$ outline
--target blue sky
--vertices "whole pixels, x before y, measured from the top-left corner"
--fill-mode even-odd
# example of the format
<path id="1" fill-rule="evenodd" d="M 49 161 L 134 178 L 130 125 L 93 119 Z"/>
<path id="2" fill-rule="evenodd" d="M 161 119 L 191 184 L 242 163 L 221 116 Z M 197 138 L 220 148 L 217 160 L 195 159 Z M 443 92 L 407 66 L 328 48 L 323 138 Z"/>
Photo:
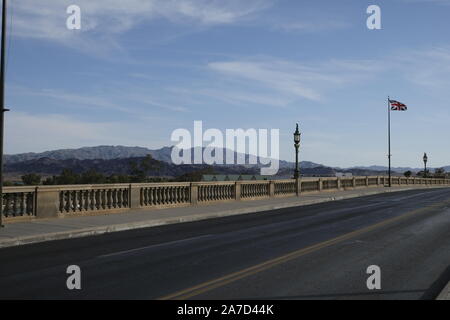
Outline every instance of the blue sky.
<path id="1" fill-rule="evenodd" d="M 300 159 L 336 166 L 387 164 L 386 95 L 408 104 L 409 111 L 392 113 L 392 143 L 393 165 L 420 167 L 423 151 L 429 154 L 429 167 L 450 165 L 449 137 L 450 65 L 450 0 L 342 0 L 338 1 L 318 0 L 216 0 L 69 0 L 10 0 L 9 32 L 12 28 L 7 68 L 7 104 L 11 111 L 7 115 L 5 151 L 14 153 L 99 145 L 123 145 L 156 148 L 172 144 L 169 137 L 176 128 L 193 129 L 193 120 L 202 120 L 204 128 L 276 128 L 280 129 L 280 159 L 293 160 L 292 132 L 299 121 L 303 136 Z M 80 5 L 82 15 L 82 30 L 68 30 L 66 8 L 72 4 Z M 373 4 L 381 6 L 382 30 L 367 30 L 367 7 Z"/>

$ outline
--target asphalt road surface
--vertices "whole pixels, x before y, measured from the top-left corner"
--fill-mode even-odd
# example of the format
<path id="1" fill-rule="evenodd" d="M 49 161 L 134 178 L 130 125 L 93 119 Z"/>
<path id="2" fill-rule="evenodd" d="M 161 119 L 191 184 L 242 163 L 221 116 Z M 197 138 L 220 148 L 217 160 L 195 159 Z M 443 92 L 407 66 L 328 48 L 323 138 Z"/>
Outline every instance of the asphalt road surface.
<path id="1" fill-rule="evenodd" d="M 120 232 L 97 236 L 0 249 L 0 299 L 102 299 L 106 298 L 143 299 L 433 299 L 450 279 L 450 189 L 427 189 L 383 194 L 307 206 L 202 221 Z M 66 270 L 69 265 L 78 265 L 81 269 L 81 290 L 69 290 L 66 286 L 67 275 Z M 367 289 L 367 268 L 372 265 L 380 266 L 381 273 L 381 290 Z"/>

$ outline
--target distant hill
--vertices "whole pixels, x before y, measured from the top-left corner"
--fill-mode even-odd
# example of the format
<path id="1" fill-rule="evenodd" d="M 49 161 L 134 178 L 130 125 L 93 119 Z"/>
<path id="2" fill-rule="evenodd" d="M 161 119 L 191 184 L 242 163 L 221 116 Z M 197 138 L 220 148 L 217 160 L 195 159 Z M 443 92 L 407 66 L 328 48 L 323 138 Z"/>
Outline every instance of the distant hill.
<path id="1" fill-rule="evenodd" d="M 165 147 L 154 150 L 143 147 L 113 146 L 97 146 L 93 147 L 85 147 L 74 149 L 64 149 L 49 151 L 38 153 L 26 153 L 10 155 L 5 155 L 5 163 L 7 164 L 39 159 L 41 158 L 45 158 L 57 160 L 67 160 L 71 159 L 84 160 L 102 159 L 103 160 L 120 159 L 136 157 L 144 157 L 149 154 L 156 160 L 171 163 L 171 155 L 173 147 Z M 311 168 L 322 167 L 323 165 L 307 161 L 301 162 L 303 168 Z M 294 163 L 281 160 L 280 163 L 280 168 L 294 168 Z M 194 157 L 194 149 L 191 149 L 191 158 L 192 164 Z M 225 160 L 226 149 L 223 149 L 223 157 Z M 249 156 L 245 154 L 245 158 L 248 164 Z M 236 158 L 238 154 L 236 151 L 233 156 Z"/>
<path id="2" fill-rule="evenodd" d="M 21 174 L 34 173 L 46 175 L 59 175 L 63 169 L 70 169 L 75 173 L 82 173 L 91 170 L 107 175 L 115 174 L 120 175 L 126 175 L 131 174 L 131 162 L 139 163 L 146 157 L 130 157 L 132 158 L 110 159 L 88 159 L 84 160 L 74 159 L 56 160 L 58 159 L 43 158 L 5 164 L 5 172 L 12 174 Z M 151 168 L 148 173 L 149 176 L 164 177 L 176 177 L 191 172 L 203 169 L 210 167 L 206 165 L 176 165 L 153 159 Z M 231 168 L 217 166 L 213 169 L 219 173 L 237 173 L 244 172 L 250 174 L 256 174 L 258 170 L 255 167 L 253 170 L 240 166 L 235 166 Z"/>
<path id="3" fill-rule="evenodd" d="M 143 147 L 115 146 L 95 146 L 72 149 L 64 149 L 34 153 L 26 153 L 10 155 L 5 155 L 5 172 L 18 175 L 26 173 L 59 174 L 63 168 L 70 168 L 77 172 L 81 172 L 91 169 L 107 174 L 127 174 L 130 161 L 135 158 L 142 158 L 149 154 L 157 161 L 161 162 L 162 169 L 155 175 L 170 176 L 177 176 L 193 170 L 198 170 L 202 165 L 191 165 L 176 166 L 172 164 L 171 155 L 173 147 L 165 147 L 154 150 Z M 363 166 L 348 168 L 333 168 L 320 164 L 308 161 L 300 161 L 301 173 L 319 175 L 333 175 L 337 172 L 348 172 L 354 175 L 384 175 L 388 171 L 386 166 Z M 259 168 L 265 165 L 215 165 L 217 173 L 241 173 L 247 170 L 252 174 L 259 174 Z M 295 163 L 281 160 L 279 164 L 280 170 L 277 176 L 290 176 Z M 417 173 L 422 168 L 392 167 L 394 173 L 401 174 L 409 170 Z M 191 157 L 193 163 L 194 149 L 191 149 Z M 224 160 L 227 149 L 222 149 Z M 450 172 L 450 166 L 445 166 L 445 170 Z M 245 155 L 246 162 L 248 163 L 249 155 Z M 234 158 L 239 155 L 235 151 Z"/>
<path id="4" fill-rule="evenodd" d="M 146 157 L 130 157 L 132 158 L 109 159 L 88 159 L 84 160 L 74 159 L 66 159 L 62 160 L 47 158 L 42 158 L 17 162 L 12 162 L 6 163 L 4 167 L 5 173 L 11 176 L 19 177 L 24 174 L 34 173 L 46 176 L 59 175 L 65 169 L 69 169 L 78 174 L 92 170 L 107 175 L 127 175 L 132 174 L 131 162 L 139 163 Z M 256 166 L 251 167 L 238 165 L 217 165 L 211 166 L 203 164 L 191 165 L 177 165 L 153 159 L 152 164 L 152 169 L 148 170 L 148 175 L 154 177 L 162 177 L 173 178 L 197 171 L 207 169 L 212 169 L 217 174 L 260 174 L 260 169 Z M 302 168 L 302 174 L 318 175 L 333 174 L 334 169 L 322 166 L 313 168 Z M 292 175 L 292 169 L 283 167 L 275 177 L 283 177 L 290 178 Z"/>
<path id="5" fill-rule="evenodd" d="M 154 159 L 161 161 L 170 162 L 171 147 L 166 147 L 156 150 L 151 150 L 147 148 L 141 147 L 115 146 L 96 146 L 94 147 L 84 147 L 76 149 L 63 149 L 50 151 L 46 151 L 41 153 L 26 153 L 10 155 L 5 155 L 5 164 L 39 159 L 44 158 L 59 160 L 77 159 L 77 160 L 100 159 L 105 160 L 138 157 L 144 157 L 150 153 Z"/>
<path id="6" fill-rule="evenodd" d="M 375 166 L 360 166 L 349 168 L 350 169 L 370 170 L 371 171 L 382 171 L 387 172 L 389 167 L 385 166 L 377 166 L 373 165 Z M 402 173 L 402 174 L 407 171 L 412 171 L 410 172 L 416 173 L 420 171 L 423 171 L 423 168 L 400 167 L 399 167 L 392 167 L 391 169 L 393 172 Z M 450 171 L 450 166 L 445 166 L 447 167 L 443 167 L 446 172 Z M 434 171 L 435 168 L 426 168 Z"/>

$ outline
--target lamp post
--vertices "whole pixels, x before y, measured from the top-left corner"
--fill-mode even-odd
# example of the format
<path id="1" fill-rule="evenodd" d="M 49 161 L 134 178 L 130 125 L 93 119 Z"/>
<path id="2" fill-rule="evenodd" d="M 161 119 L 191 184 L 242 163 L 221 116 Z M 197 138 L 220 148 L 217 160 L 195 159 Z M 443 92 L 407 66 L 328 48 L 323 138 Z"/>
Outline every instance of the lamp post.
<path id="1" fill-rule="evenodd" d="M 296 194 L 298 197 L 299 193 L 299 182 L 298 180 L 300 175 L 299 170 L 298 156 L 300 144 L 301 136 L 301 134 L 299 130 L 298 123 L 296 125 L 296 129 L 294 133 L 294 144 L 296 152 L 296 161 L 295 166 L 294 177 L 296 185 Z"/>
<path id="2" fill-rule="evenodd" d="M 424 178 L 426 178 L 427 174 L 427 164 L 428 158 L 426 153 L 425 152 L 423 157 L 424 167 Z"/>

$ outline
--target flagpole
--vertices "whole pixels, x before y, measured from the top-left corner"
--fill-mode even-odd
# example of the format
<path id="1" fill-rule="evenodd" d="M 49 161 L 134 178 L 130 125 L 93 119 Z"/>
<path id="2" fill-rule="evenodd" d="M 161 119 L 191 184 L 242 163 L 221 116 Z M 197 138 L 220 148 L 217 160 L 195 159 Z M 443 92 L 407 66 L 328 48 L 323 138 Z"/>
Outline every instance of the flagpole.
<path id="1" fill-rule="evenodd" d="M 390 107 L 390 98 L 388 95 L 388 163 L 389 161 L 388 171 L 389 187 L 391 187 L 391 140 L 390 135 L 391 137 L 390 130 L 391 126 L 390 113 L 391 108 Z"/>
<path id="2" fill-rule="evenodd" d="M 6 12 L 7 0 L 3 0 L 2 7 L 2 18 L 1 43 L 0 66 L 0 227 L 3 227 L 3 163 L 3 151 L 4 129 L 4 112 L 9 110 L 5 108 L 4 101 L 5 103 L 5 62 L 6 30 Z"/>

